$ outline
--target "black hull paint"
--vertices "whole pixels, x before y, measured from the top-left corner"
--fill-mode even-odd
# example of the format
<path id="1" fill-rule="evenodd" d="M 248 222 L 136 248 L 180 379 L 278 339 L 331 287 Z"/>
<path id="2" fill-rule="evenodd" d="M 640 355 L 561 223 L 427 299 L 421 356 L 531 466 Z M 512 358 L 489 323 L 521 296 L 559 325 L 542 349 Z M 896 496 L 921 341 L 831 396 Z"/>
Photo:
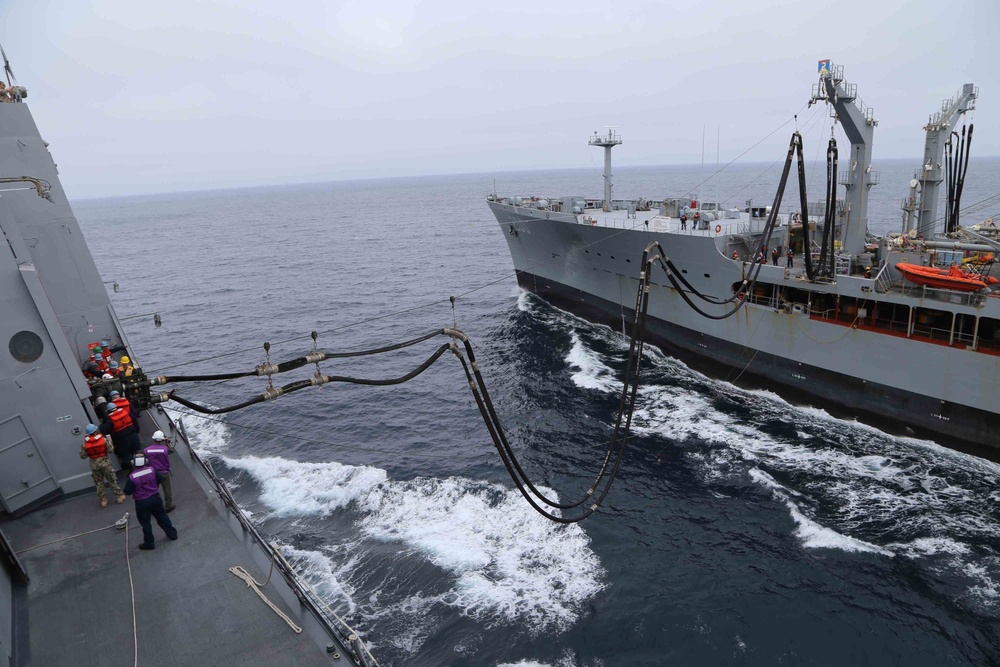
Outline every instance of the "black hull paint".
<path id="1" fill-rule="evenodd" d="M 899 388 L 875 383 L 819 367 L 807 365 L 768 353 L 758 351 L 750 357 L 743 346 L 653 317 L 648 317 L 646 340 L 710 375 L 723 377 L 734 368 L 747 383 L 772 389 L 787 400 L 803 405 L 805 396 L 821 400 L 818 406 L 840 418 L 854 418 L 902 435 L 927 435 L 957 449 L 1000 461 L 1000 416 L 986 411 L 945 402 Z M 555 306 L 589 320 L 619 329 L 621 325 L 621 306 L 578 289 L 530 273 L 517 271 L 519 285 Z M 632 308 L 625 308 L 631 316 Z"/>

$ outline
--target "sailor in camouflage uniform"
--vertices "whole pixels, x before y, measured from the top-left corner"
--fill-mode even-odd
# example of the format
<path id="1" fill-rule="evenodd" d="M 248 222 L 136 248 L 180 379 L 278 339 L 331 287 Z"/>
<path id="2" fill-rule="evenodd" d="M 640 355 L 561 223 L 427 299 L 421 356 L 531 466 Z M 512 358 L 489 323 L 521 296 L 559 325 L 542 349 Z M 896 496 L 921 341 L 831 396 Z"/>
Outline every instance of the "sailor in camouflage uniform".
<path id="1" fill-rule="evenodd" d="M 80 450 L 80 458 L 89 458 L 90 467 L 101 507 L 107 507 L 108 503 L 106 495 L 105 484 L 109 484 L 116 497 L 117 503 L 121 504 L 126 499 L 118 484 L 113 467 L 108 457 L 108 446 L 104 436 L 98 432 L 98 428 L 93 424 L 88 424 L 86 428 L 87 435 Z"/>

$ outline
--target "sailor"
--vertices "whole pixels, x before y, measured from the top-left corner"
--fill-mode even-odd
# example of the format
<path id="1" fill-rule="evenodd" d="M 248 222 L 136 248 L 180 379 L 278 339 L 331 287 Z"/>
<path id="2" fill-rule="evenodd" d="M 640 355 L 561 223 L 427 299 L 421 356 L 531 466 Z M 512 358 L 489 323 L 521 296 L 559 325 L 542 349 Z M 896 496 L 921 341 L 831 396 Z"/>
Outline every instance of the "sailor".
<path id="1" fill-rule="evenodd" d="M 129 475 L 125 483 L 124 490 L 125 494 L 132 495 L 135 501 L 136 514 L 139 522 L 142 527 L 143 541 L 138 548 L 142 550 L 151 550 L 155 548 L 155 542 L 151 524 L 151 518 L 155 518 L 158 524 L 164 531 L 169 539 L 174 540 L 178 539 L 178 534 L 166 513 L 158 489 L 160 478 L 155 469 L 148 464 L 144 453 L 138 452 L 133 459 L 133 470 Z"/>
<path id="2" fill-rule="evenodd" d="M 787 252 L 787 268 L 793 268 L 793 261 L 794 255 L 793 250 L 790 246 Z"/>
<path id="3" fill-rule="evenodd" d="M 159 430 L 153 433 L 152 440 L 157 444 L 161 444 L 168 448 L 168 454 L 174 454 L 176 450 L 174 443 L 170 439 L 166 438 L 164 433 Z"/>
<path id="4" fill-rule="evenodd" d="M 170 450 L 167 446 L 163 432 L 158 430 L 152 436 L 153 444 L 146 447 L 143 451 L 150 465 L 156 472 L 163 490 L 163 498 L 165 505 L 165 511 L 169 514 L 175 507 L 172 498 L 172 481 L 169 456 Z"/>
<path id="5" fill-rule="evenodd" d="M 102 434 L 111 436 L 115 453 L 123 469 L 129 469 L 133 453 L 141 451 L 141 444 L 137 429 L 130 414 L 132 410 L 121 408 L 114 402 L 108 402 L 107 407 L 107 413 L 99 428 Z"/>
<path id="6" fill-rule="evenodd" d="M 98 378 L 108 371 L 108 366 L 103 356 L 101 346 L 97 346 L 92 349 L 92 353 L 90 359 L 96 364 L 97 372 L 93 375 Z"/>
<path id="7" fill-rule="evenodd" d="M 116 346 L 116 348 L 112 348 L 110 342 L 106 340 L 102 340 L 100 344 L 102 356 L 109 366 L 113 359 L 113 353 L 124 349 L 123 346 Z"/>
<path id="8" fill-rule="evenodd" d="M 682 213 L 680 217 L 681 229 L 682 230 L 686 230 L 687 217 L 686 213 Z"/>
<path id="9" fill-rule="evenodd" d="M 739 255 L 738 251 L 734 250 L 731 257 L 733 260 L 737 260 L 739 259 Z"/>
<path id="10" fill-rule="evenodd" d="M 130 377 L 135 371 L 135 369 L 131 362 L 130 358 L 127 355 L 122 357 L 119 363 L 120 375 L 124 377 Z"/>
<path id="11" fill-rule="evenodd" d="M 93 424 L 88 424 L 85 429 L 86 435 L 80 450 L 80 458 L 88 458 L 93 480 L 95 484 L 98 497 L 102 508 L 106 508 L 108 504 L 105 488 L 106 483 L 110 486 L 116 497 L 118 505 L 126 499 L 118 484 L 113 467 L 108 457 L 108 449 L 106 440 L 104 435 L 98 432 L 98 428 Z"/>
<path id="12" fill-rule="evenodd" d="M 109 366 L 108 373 L 116 378 L 119 377 L 120 371 L 119 365 L 116 361 L 112 360 L 109 362 Z"/>
<path id="13" fill-rule="evenodd" d="M 100 378 L 103 372 L 94 354 L 91 354 L 83 366 L 83 371 L 86 377 L 95 379 Z"/>
<path id="14" fill-rule="evenodd" d="M 778 247 L 774 247 L 776 248 L 773 248 L 771 254 L 773 265 L 777 266 L 778 265 L 779 253 Z"/>
<path id="15" fill-rule="evenodd" d="M 137 421 L 139 416 L 139 413 L 127 398 L 123 397 L 118 390 L 112 389 L 109 394 L 110 402 L 115 403 L 120 408 L 128 409 L 129 414 L 133 421 L 133 423 Z"/>
<path id="16" fill-rule="evenodd" d="M 867 278 L 871 278 L 871 267 L 866 265 L 865 270 L 864 277 Z"/>

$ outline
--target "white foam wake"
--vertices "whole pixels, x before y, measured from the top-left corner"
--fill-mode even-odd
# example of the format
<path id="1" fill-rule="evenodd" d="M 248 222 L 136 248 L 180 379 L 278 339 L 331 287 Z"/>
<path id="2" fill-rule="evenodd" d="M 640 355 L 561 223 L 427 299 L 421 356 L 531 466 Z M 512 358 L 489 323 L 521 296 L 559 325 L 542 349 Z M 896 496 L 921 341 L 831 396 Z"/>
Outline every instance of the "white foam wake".
<path id="1" fill-rule="evenodd" d="M 577 618 L 584 603 L 602 589 L 603 570 L 580 526 L 554 526 L 528 507 L 518 493 L 500 485 L 454 477 L 445 479 L 419 478 L 408 481 L 389 481 L 383 469 L 334 463 L 305 463 L 276 458 L 249 457 L 226 462 L 252 475 L 262 487 L 261 501 L 278 516 L 322 516 L 349 507 L 363 516 L 355 523 L 361 534 L 385 543 L 398 543 L 405 553 L 420 555 L 449 573 L 454 582 L 446 594 L 408 601 L 424 610 L 441 604 L 461 609 L 465 613 L 484 620 L 523 623 L 536 630 L 566 628 Z"/>
<path id="2" fill-rule="evenodd" d="M 565 359 L 570 366 L 577 369 L 572 375 L 573 381 L 578 387 L 608 392 L 619 392 L 622 386 L 614 376 L 614 371 L 600 360 L 600 355 L 584 344 L 578 333 L 574 330 L 571 334 L 572 342 L 571 348 Z"/>
<path id="3" fill-rule="evenodd" d="M 193 448 L 200 454 L 207 453 L 215 453 L 227 450 L 232 442 L 232 434 L 228 426 L 217 418 L 209 419 L 203 418 L 196 415 L 186 414 L 171 410 L 167 407 L 166 412 L 175 422 L 181 422 Z"/>
<path id="4" fill-rule="evenodd" d="M 764 471 L 754 468 L 750 472 L 750 476 L 755 481 L 772 490 L 775 496 L 783 501 L 789 509 L 792 517 L 796 524 L 796 536 L 800 538 L 804 547 L 809 548 L 832 548 L 852 552 L 870 552 L 892 557 L 894 553 L 876 545 L 841 534 L 814 521 L 803 514 L 796 503 L 792 499 L 789 490 L 781 485 Z"/>
<path id="5" fill-rule="evenodd" d="M 349 466 L 333 462 L 315 463 L 291 461 L 277 457 L 262 458 L 250 456 L 238 459 L 223 458 L 228 466 L 248 472 L 263 486 L 260 499 L 279 516 L 323 516 L 340 509 L 370 493 L 388 479 L 385 470 L 364 466 Z"/>

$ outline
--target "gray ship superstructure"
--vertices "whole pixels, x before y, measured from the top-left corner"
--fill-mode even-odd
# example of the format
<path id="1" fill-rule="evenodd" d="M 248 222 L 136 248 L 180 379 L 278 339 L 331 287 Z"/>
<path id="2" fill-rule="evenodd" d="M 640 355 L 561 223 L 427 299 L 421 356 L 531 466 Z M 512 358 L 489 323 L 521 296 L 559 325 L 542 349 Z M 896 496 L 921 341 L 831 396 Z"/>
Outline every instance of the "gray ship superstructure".
<path id="1" fill-rule="evenodd" d="M 376 663 L 351 629 L 302 581 L 275 545 L 262 536 L 239 508 L 226 485 L 188 443 L 183 428 L 159 408 L 166 395 L 157 395 L 141 372 L 115 383 L 142 411 L 139 423 L 144 446 L 154 430 L 163 430 L 178 447 L 172 458 L 177 510 L 171 517 L 181 536 L 175 543 L 161 538 L 155 551 L 141 552 L 132 501 L 102 509 L 96 500 L 88 463 L 79 457 L 86 424 L 99 422 L 96 410 L 110 381 L 87 382 L 81 370 L 94 342 L 105 340 L 125 350 L 137 365 L 143 355 L 131 348 L 60 183 L 55 164 L 23 100 L 28 91 L 20 87 L 0 92 L 0 231 L 4 241 L 0 260 L 0 464 L 0 666 L 125 664 L 162 665 L 372 665 Z M 274 606 L 274 612 L 230 568 L 244 566 Z"/>
<path id="2" fill-rule="evenodd" d="M 831 181 L 843 189 L 843 199 L 835 195 L 798 213 L 779 215 L 769 207 L 730 209 L 695 198 L 613 200 L 611 193 L 610 152 L 621 140 L 614 132 L 591 137 L 590 143 L 605 149 L 605 199 L 577 197 L 487 197 L 507 241 L 520 286 L 562 308 L 620 330 L 631 326 L 642 253 L 655 240 L 678 272 L 672 281 L 658 269 L 653 273 L 646 330 L 650 341 L 690 359 L 696 357 L 729 376 L 748 373 L 775 385 L 791 397 L 810 395 L 846 414 L 883 418 L 944 439 L 997 447 L 1000 442 L 1000 294 L 988 271 L 1000 246 L 992 221 L 966 229 L 957 224 L 963 151 L 967 168 L 968 144 L 960 146 L 958 161 L 946 159 L 965 135 L 955 132 L 958 121 L 974 104 L 979 90 L 968 83 L 928 121 L 924 161 L 911 184 L 903 230 L 877 239 L 867 229 L 868 191 L 879 179 L 871 167 L 872 137 L 878 122 L 844 78 L 842 68 L 822 60 L 811 102 L 827 103 L 852 145 Z M 948 192 L 944 230 L 935 218 L 946 185 Z M 794 249 L 794 268 L 786 267 L 786 249 Z M 775 247 L 781 255 L 778 267 L 770 262 Z M 804 251 L 813 262 L 808 273 L 803 266 Z M 935 274 L 930 282 L 922 281 L 920 270 Z M 738 306 L 736 315 L 718 319 Z"/>

